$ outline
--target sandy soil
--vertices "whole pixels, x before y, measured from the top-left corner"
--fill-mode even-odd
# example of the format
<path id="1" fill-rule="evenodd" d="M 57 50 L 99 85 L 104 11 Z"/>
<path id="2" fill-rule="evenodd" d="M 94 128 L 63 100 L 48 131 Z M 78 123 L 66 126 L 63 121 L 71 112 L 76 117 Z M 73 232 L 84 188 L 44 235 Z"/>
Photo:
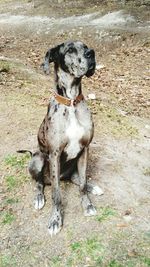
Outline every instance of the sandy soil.
<path id="1" fill-rule="evenodd" d="M 149 249 L 150 227 L 149 223 L 150 163 L 150 125 L 149 121 L 150 111 L 149 66 L 149 33 L 148 6 L 136 7 L 130 4 L 126 5 L 117 4 L 112 1 L 109 5 L 95 1 L 83 9 L 83 2 L 78 2 L 70 5 L 67 1 L 60 10 L 62 3 L 50 4 L 46 0 L 44 4 L 39 1 L 23 1 L 19 2 L 11 1 L 0 1 L 0 34 L 0 123 L 1 197 L 1 250 L 0 267 L 12 266 L 26 267 L 33 266 L 59 266 L 86 267 L 106 266 L 110 267 L 129 266 L 150 266 Z M 16 149 L 36 149 L 37 144 L 36 137 L 37 131 L 45 113 L 50 95 L 49 89 L 53 87 L 53 68 L 50 76 L 45 76 L 39 68 L 47 49 L 68 39 L 80 39 L 95 49 L 97 60 L 97 69 L 95 74 L 92 78 L 83 80 L 83 93 L 88 99 L 88 94 L 93 92 L 96 96 L 96 100 L 87 100 L 92 111 L 95 124 L 95 134 L 90 149 L 90 156 L 87 177 L 103 189 L 105 195 L 98 197 L 90 196 L 97 207 L 98 212 L 96 218 L 85 218 L 82 213 L 78 188 L 72 184 L 62 182 L 61 186 L 65 209 L 64 227 L 56 237 L 51 238 L 48 233 L 47 227 L 51 206 L 51 188 L 46 186 L 46 207 L 37 213 L 33 208 L 34 186 L 27 173 L 28 157 L 17 156 Z"/>

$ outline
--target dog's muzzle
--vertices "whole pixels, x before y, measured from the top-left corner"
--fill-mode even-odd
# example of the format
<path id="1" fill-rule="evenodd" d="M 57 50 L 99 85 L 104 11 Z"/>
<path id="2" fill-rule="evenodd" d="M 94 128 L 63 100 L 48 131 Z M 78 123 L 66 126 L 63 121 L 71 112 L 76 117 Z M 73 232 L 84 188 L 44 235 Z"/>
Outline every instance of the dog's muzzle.
<path id="1" fill-rule="evenodd" d="M 88 70 L 86 74 L 87 77 L 89 77 L 93 75 L 95 71 L 96 64 L 97 63 L 93 62 L 89 64 Z"/>
<path id="2" fill-rule="evenodd" d="M 93 75 L 95 71 L 96 64 L 95 59 L 95 53 L 93 49 L 87 49 L 84 54 L 84 55 L 88 62 L 88 70 L 86 74 L 87 77 L 89 77 Z"/>

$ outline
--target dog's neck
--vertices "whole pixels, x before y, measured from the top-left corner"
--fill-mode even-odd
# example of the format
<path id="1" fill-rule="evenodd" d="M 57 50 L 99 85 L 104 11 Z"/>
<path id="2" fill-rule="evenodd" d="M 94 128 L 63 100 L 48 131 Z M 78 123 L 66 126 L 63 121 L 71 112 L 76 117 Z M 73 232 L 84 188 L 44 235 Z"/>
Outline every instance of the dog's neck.
<path id="1" fill-rule="evenodd" d="M 81 94 L 81 78 L 76 78 L 68 73 L 59 68 L 57 69 L 55 69 L 55 91 L 60 95 L 66 97 L 70 99 L 74 99 L 79 95 Z"/>

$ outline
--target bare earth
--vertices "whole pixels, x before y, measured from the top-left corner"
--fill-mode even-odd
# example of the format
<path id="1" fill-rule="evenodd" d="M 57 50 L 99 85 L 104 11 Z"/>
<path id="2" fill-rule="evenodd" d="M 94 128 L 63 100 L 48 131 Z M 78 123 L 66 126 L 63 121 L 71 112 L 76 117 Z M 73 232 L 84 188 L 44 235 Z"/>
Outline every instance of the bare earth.
<path id="1" fill-rule="evenodd" d="M 0 102 L 0 167 L 1 183 L 0 194 L 1 198 L 0 235 L 0 267 L 27 267 L 31 266 L 44 267 L 98 267 L 143 267 L 150 266 L 150 194 L 150 119 L 149 57 L 149 32 L 150 26 L 148 21 L 149 5 L 134 6 L 130 2 L 126 5 L 117 4 L 113 1 L 98 2 L 94 0 L 92 4 L 85 4 L 79 1 L 71 3 L 65 2 L 51 5 L 47 0 L 43 5 L 41 1 L 13 1 L 0 1 Z M 81 208 L 79 190 L 75 185 L 62 181 L 61 186 L 65 212 L 64 225 L 62 230 L 56 237 L 50 238 L 47 228 L 51 207 L 51 187 L 45 188 L 46 205 L 39 213 L 33 209 L 34 189 L 34 184 L 28 175 L 27 168 L 29 157 L 16 155 L 17 149 L 28 149 L 34 151 L 37 145 L 36 135 L 40 124 L 46 112 L 50 94 L 49 89 L 53 87 L 53 69 L 51 65 L 51 76 L 45 76 L 40 68 L 41 63 L 48 48 L 70 39 L 81 40 L 96 50 L 97 68 L 95 75 L 89 79 L 83 78 L 83 92 L 92 111 L 95 124 L 95 134 L 90 149 L 90 156 L 87 177 L 102 188 L 104 195 L 91 197 L 97 208 L 97 217 L 84 218 Z M 96 94 L 96 100 L 88 100 L 88 94 L 92 93 Z"/>

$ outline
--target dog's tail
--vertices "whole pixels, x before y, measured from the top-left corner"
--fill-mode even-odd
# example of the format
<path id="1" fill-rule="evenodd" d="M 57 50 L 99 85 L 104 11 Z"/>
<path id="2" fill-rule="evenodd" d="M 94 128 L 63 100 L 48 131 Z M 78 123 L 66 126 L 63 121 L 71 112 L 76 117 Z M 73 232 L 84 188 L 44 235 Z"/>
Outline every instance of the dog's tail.
<path id="1" fill-rule="evenodd" d="M 30 154 L 32 158 L 33 154 L 30 150 L 17 150 L 17 153 L 28 153 L 26 152 L 30 153 Z"/>

